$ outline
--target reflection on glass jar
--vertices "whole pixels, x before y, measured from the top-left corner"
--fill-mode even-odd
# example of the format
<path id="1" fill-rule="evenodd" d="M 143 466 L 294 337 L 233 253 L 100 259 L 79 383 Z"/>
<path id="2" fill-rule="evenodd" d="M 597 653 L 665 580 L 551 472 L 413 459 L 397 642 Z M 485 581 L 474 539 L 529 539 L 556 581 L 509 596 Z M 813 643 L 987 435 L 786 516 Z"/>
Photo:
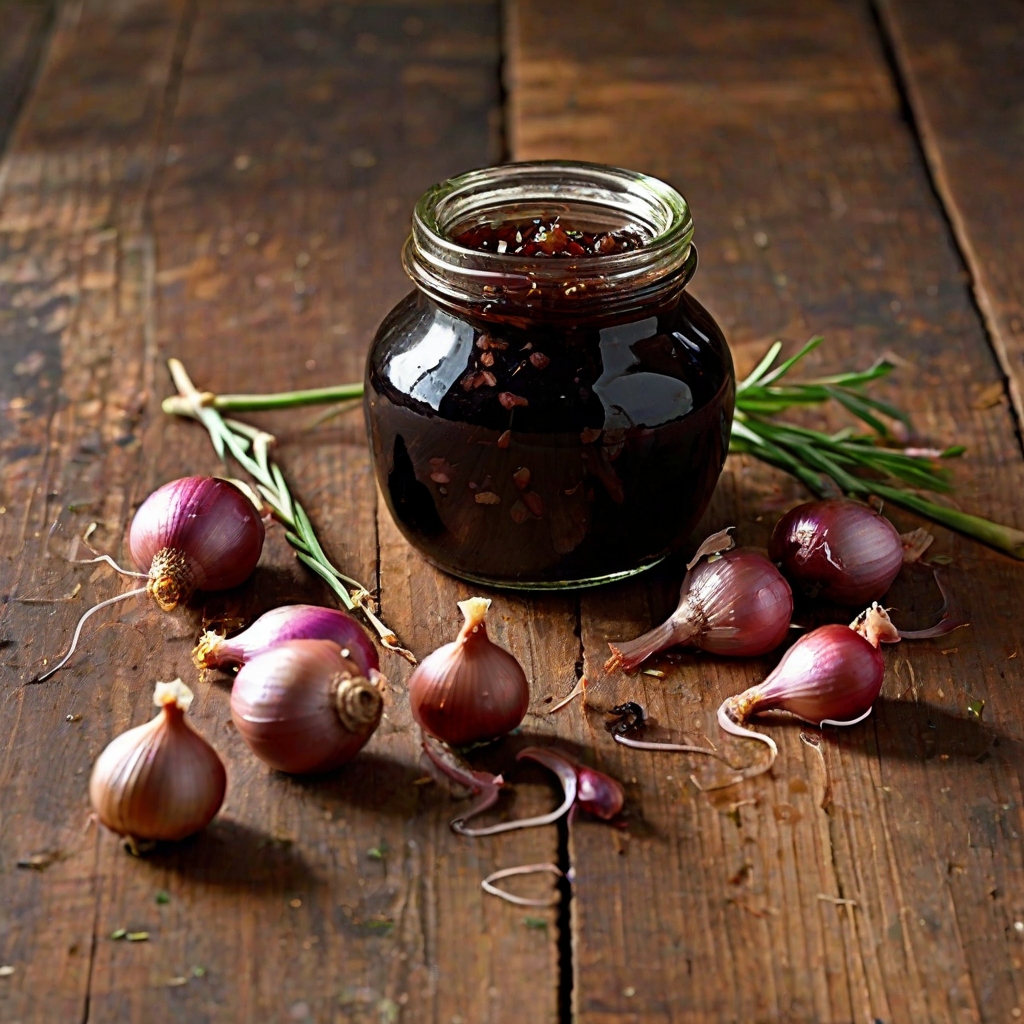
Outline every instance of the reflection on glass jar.
<path id="1" fill-rule="evenodd" d="M 409 541 L 437 567 L 467 579 L 501 586 L 537 589 L 593 585 L 649 568 L 685 542 L 709 502 L 727 453 L 736 385 L 725 337 L 709 314 L 684 290 L 697 265 L 689 213 L 684 199 L 662 182 L 633 172 L 587 164 L 546 162 L 508 165 L 469 173 L 431 189 L 419 202 L 403 260 L 417 288 L 388 315 L 377 334 L 367 365 L 365 409 L 378 481 L 395 521 Z"/>

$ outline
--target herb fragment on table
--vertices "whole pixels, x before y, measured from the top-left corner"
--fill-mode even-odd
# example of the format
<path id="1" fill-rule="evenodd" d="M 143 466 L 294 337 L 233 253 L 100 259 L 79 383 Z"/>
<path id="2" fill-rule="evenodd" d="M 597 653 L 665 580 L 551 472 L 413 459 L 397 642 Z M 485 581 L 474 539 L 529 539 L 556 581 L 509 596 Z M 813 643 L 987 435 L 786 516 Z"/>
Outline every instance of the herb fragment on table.
<path id="1" fill-rule="evenodd" d="M 159 905 L 165 905 L 169 904 L 171 900 L 170 895 L 166 890 L 158 890 L 155 896 L 155 902 Z"/>
<path id="2" fill-rule="evenodd" d="M 389 850 L 387 843 L 382 840 L 379 845 L 368 849 L 366 854 L 368 858 L 379 861 L 385 860 Z"/>
<path id="3" fill-rule="evenodd" d="M 952 488 L 942 462 L 964 454 L 962 445 L 933 450 L 898 445 L 886 421 L 909 425 L 909 417 L 897 407 L 866 394 L 864 387 L 890 374 L 896 366 L 882 358 L 867 369 L 800 381 L 784 380 L 792 369 L 825 339 L 815 335 L 796 355 L 777 363 L 783 343 L 775 342 L 751 374 L 737 385 L 736 410 L 730 441 L 730 452 L 750 455 L 796 476 L 816 497 L 832 497 L 836 488 L 850 496 L 878 496 L 1018 558 L 1024 560 L 1024 532 L 932 501 L 919 491 L 947 492 Z M 212 411 L 252 411 L 348 401 L 363 394 L 362 384 L 347 385 L 263 395 L 217 395 L 195 392 L 200 407 Z M 830 435 L 776 418 L 789 409 L 810 408 L 835 402 L 866 425 L 871 433 L 864 435 L 846 429 Z M 195 400 L 174 396 L 163 402 L 165 412 L 194 417 Z M 600 432 L 583 431 L 583 444 L 600 436 Z M 503 405 L 518 397 L 502 392 Z"/>
<path id="4" fill-rule="evenodd" d="M 275 440 L 272 435 L 235 420 L 224 420 L 217 409 L 213 396 L 206 396 L 195 388 L 180 361 L 172 358 L 167 364 L 183 403 L 163 403 L 165 411 L 199 420 L 207 430 L 218 456 L 225 461 L 228 453 L 257 481 L 260 494 L 270 507 L 275 517 L 287 527 L 286 538 L 295 550 L 300 561 L 323 579 L 349 611 L 358 610 L 375 630 L 383 645 L 415 664 L 415 657 L 399 644 L 397 637 L 377 616 L 370 605 L 370 593 L 365 587 L 336 568 L 324 552 L 302 505 L 294 499 L 278 466 L 269 459 L 269 449 Z"/>

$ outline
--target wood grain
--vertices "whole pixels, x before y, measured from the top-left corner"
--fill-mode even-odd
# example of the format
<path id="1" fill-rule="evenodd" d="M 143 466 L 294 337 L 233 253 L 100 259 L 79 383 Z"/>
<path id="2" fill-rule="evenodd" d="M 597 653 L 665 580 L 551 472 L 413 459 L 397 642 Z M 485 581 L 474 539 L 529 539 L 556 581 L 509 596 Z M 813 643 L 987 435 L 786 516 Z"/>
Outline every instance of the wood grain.
<path id="1" fill-rule="evenodd" d="M 1020 270 L 1024 263 L 1024 214 L 1020 197 L 1020 171 L 1024 153 L 1024 84 L 1018 71 L 1024 62 L 1024 11 L 1019 4 L 1003 0 L 985 4 L 965 18 L 963 9 L 942 0 L 920 4 L 890 0 L 879 7 L 935 183 L 971 275 L 974 293 L 1009 385 L 1009 392 L 1019 423 L 1024 424 L 1024 287 Z M 980 403 L 999 399 L 995 391 L 977 396 Z"/>
<path id="2" fill-rule="evenodd" d="M 408 287 L 397 259 L 413 201 L 427 185 L 497 155 L 497 9 L 492 3 L 164 5 L 154 2 L 64 8 L 46 67 L 4 164 L 3 267 L 20 348 L 39 376 L 39 394 L 24 385 L 6 407 L 4 501 L 4 691 L 2 878 L 5 902 L 0 961 L 16 970 L 2 981 L 0 1018 L 24 1021 L 503 1021 L 511 1012 L 539 1022 L 556 1018 L 558 963 L 554 910 L 523 911 L 481 894 L 479 880 L 497 867 L 557 859 L 555 829 L 475 842 L 453 836 L 446 825 L 458 805 L 425 775 L 403 693 L 409 666 L 390 658 L 386 720 L 356 764 L 327 779 L 295 780 L 264 770 L 229 726 L 227 676 L 197 679 L 188 654 L 202 622 L 255 614 L 284 601 L 328 599 L 326 593 L 299 567 L 276 527 L 252 583 L 168 617 L 139 601 L 90 628 L 81 656 L 45 686 L 23 686 L 62 647 L 85 602 L 117 592 L 113 576 L 64 563 L 73 538 L 96 520 L 92 542 L 120 557 L 131 511 L 156 484 L 186 473 L 220 471 L 202 430 L 161 416 L 167 355 L 181 357 L 202 387 L 261 390 L 357 378 L 375 325 Z M 351 415 L 310 434 L 311 412 L 264 420 L 279 436 L 278 457 L 339 564 L 372 586 L 380 582 L 384 615 L 421 656 L 454 634 L 462 588 L 424 566 L 386 526 L 378 538 L 375 495 L 361 422 Z M 137 861 L 110 834 L 89 829 L 85 782 L 93 758 L 115 734 L 150 717 L 152 681 L 177 675 L 196 689 L 191 721 L 220 750 L 231 780 L 223 813 L 201 837 Z M 544 695 L 570 688 L 578 647 L 573 604 L 501 600 L 495 605 L 493 634 L 518 653 L 535 680 L 537 719 L 497 757 L 503 764 L 543 726 Z M 501 814 L 536 814 L 555 798 L 546 774 L 516 770 Z M 58 855 L 43 871 L 16 868 L 16 859 L 44 851 Z M 65 603 L 23 606 L 17 599 L 70 595 L 79 581 L 84 589 Z M 145 943 L 111 939 L 121 928 L 149 933 Z"/>
<path id="3" fill-rule="evenodd" d="M 0 7 L 0 153 L 2 153 L 8 134 L 16 118 L 22 102 L 30 87 L 46 37 L 46 30 L 53 13 L 49 3 L 2 3 Z"/>
<path id="4" fill-rule="evenodd" d="M 771 776 L 715 793 L 697 793 L 687 776 L 715 777 L 706 763 L 615 748 L 601 729 L 601 714 L 574 705 L 561 714 L 560 727 L 629 784 L 628 832 L 586 822 L 575 825 L 570 852 L 577 879 L 573 909 L 576 1018 L 583 1024 L 617 1021 L 1002 1021 L 1019 1013 L 1021 888 L 1019 749 L 1024 713 L 1019 700 L 1021 628 L 1010 609 L 1023 580 L 1020 565 L 939 530 L 936 549 L 955 558 L 959 590 L 972 604 L 971 630 L 890 652 L 884 700 L 867 726 L 822 737 L 823 758 L 799 741 L 800 727 L 774 726 L 782 755 Z M 655 173 L 678 185 L 692 203 L 702 264 L 692 288 L 725 326 L 741 370 L 749 369 L 775 336 L 795 344 L 820 331 L 828 340 L 812 367 L 864 367 L 882 350 L 894 351 L 904 367 L 889 395 L 911 408 L 922 437 L 967 443 L 970 455 L 957 472 L 956 503 L 1019 526 L 1024 466 L 1006 407 L 976 408 L 976 393 L 1000 381 L 943 216 L 931 192 L 866 4 L 733 5 L 652 3 L 627 11 L 613 3 L 551 5 L 518 0 L 509 29 L 512 148 L 515 158 L 572 157 L 621 164 Z M 666 677 L 604 677 L 605 639 L 637 634 L 673 608 L 679 573 L 582 598 L 582 631 L 591 704 L 600 709 L 630 696 L 647 706 L 663 736 L 719 739 L 713 715 L 721 699 L 762 677 L 770 662 L 728 663 L 690 656 L 660 663 Z M 732 459 L 705 524 L 707 531 L 734 522 L 742 542 L 764 544 L 773 520 L 800 493 L 789 480 L 745 460 Z M 924 615 L 929 597 L 916 589 L 903 596 L 904 613 Z M 968 694 L 987 701 L 981 724 L 967 720 Z M 729 743 L 736 758 L 758 754 Z"/>

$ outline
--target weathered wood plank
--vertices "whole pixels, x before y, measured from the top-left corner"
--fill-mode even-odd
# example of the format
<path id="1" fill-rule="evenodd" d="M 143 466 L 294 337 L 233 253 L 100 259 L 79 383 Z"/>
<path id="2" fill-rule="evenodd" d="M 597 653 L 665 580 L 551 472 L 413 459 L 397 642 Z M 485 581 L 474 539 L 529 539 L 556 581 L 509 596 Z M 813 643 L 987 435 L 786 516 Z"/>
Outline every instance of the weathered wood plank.
<path id="1" fill-rule="evenodd" d="M 153 193 L 155 340 L 160 357 L 180 356 L 201 385 L 221 390 L 285 388 L 359 378 L 369 338 L 384 313 L 408 288 L 397 259 L 413 202 L 427 184 L 493 158 L 498 59 L 496 6 L 492 3 L 295 5 L 283 2 L 201 6 L 189 40 L 175 112 L 167 127 L 165 168 Z M 229 729 L 225 678 L 199 684 L 196 723 L 215 741 L 228 767 L 230 786 L 225 812 L 204 837 L 141 864 L 126 859 L 109 834 L 99 839 L 97 951 L 89 1003 L 93 1020 L 503 1020 L 511 1005 L 532 1021 L 554 1019 L 558 966 L 553 912 L 522 911 L 481 895 L 479 879 L 500 866 L 556 858 L 555 830 L 475 843 L 450 834 L 451 801 L 437 786 L 413 785 L 424 775 L 403 689 L 409 666 L 388 657 L 388 718 L 358 761 L 328 780 L 295 781 L 264 770 Z M 312 435 L 304 430 L 316 411 L 264 420 L 282 436 L 278 457 L 340 564 L 371 586 L 380 581 L 384 616 L 420 656 L 452 636 L 461 588 L 424 566 L 384 525 L 378 540 L 373 480 L 358 413 Z M 201 615 L 252 614 L 285 600 L 326 599 L 325 592 L 297 565 L 276 528 L 254 586 L 198 606 L 190 617 L 147 617 L 148 637 L 164 634 L 145 664 L 149 678 L 192 674 L 187 657 Z M 131 498 L 136 502 L 157 483 L 185 472 L 217 468 L 201 430 L 155 416 L 146 422 L 146 465 Z M 539 612 L 535 624 L 498 606 L 495 630 L 528 664 L 556 664 L 562 637 Z M 114 688 L 117 728 L 150 716 L 147 688 L 129 681 Z M 514 813 L 532 813 L 552 801 L 548 780 L 524 773 L 530 784 L 518 788 Z M 145 947 L 104 940 L 117 927 L 145 927 L 152 935 Z M 160 889 L 170 892 L 168 905 L 153 903 Z M 545 928 L 527 928 L 525 916 L 540 918 Z M 167 390 L 159 368 L 156 389 Z"/>
<path id="2" fill-rule="evenodd" d="M 75 671 L 42 686 L 23 685 L 67 643 L 69 625 L 89 602 L 117 591 L 110 574 L 66 565 L 71 538 L 96 521 L 95 543 L 110 544 L 124 532 L 128 493 L 140 468 L 139 417 L 147 389 L 146 282 L 153 251 L 140 227 L 145 186 L 156 161 L 159 114 L 171 72 L 179 15 L 176 4 L 141 3 L 101 8 L 62 7 L 43 69 L 0 168 L 0 391 L 4 416 L 0 428 L 0 568 L 3 706 L 0 851 L 3 915 L 0 919 L 0 959 L 15 970 L 0 989 L 0 1017 L 22 1021 L 84 1020 L 87 1008 L 97 897 L 95 830 L 89 828 L 85 783 L 93 758 L 112 735 L 108 693 L 133 673 L 132 651 L 144 647 L 141 608 L 126 608 L 118 623 L 102 629 Z M 17 862 L 42 854 L 40 869 L 18 868 Z M 81 584 L 75 600 L 59 601 Z"/>
<path id="3" fill-rule="evenodd" d="M 2 152 L 7 138 L 36 70 L 46 34 L 47 25 L 52 15 L 51 5 L 46 3 L 0 3 L 0 154 Z"/>
<path id="4" fill-rule="evenodd" d="M 1024 12 L 1019 4 L 1000 0 L 966 12 L 943 0 L 920 4 L 891 0 L 879 4 L 882 22 L 891 44 L 934 179 L 971 275 L 974 294 L 1009 385 L 1009 392 L 1019 423 L 1024 424 L 1024 289 L 1021 270 L 1024 265 L 1024 210 L 1021 202 L 1020 177 L 1024 151 L 1021 112 L 1024 107 Z M 998 400 L 998 391 L 976 396 L 980 404 Z"/>
<path id="5" fill-rule="evenodd" d="M 708 766 L 615 748 L 601 730 L 601 715 L 572 706 L 558 717 L 562 734 L 595 746 L 597 758 L 629 783 L 630 827 L 625 837 L 583 820 L 575 828 L 570 852 L 577 877 L 573 907 L 576 1013 L 579 1021 L 1001 1021 L 1021 1012 L 1021 964 L 1014 921 L 1021 920 L 1021 802 L 1017 752 L 1024 725 L 1019 699 L 1021 628 L 1010 610 L 1023 577 L 1019 565 L 939 530 L 936 548 L 955 557 L 972 610 L 971 631 L 891 652 L 884 699 L 870 724 L 822 740 L 832 798 L 824 810 L 822 760 L 799 740 L 799 727 L 773 727 L 782 754 L 772 776 L 713 794 L 697 794 L 686 777 Z M 960 273 L 958 259 L 901 113 L 870 13 L 864 4 L 732 5 L 724 18 L 718 5 L 654 3 L 628 10 L 614 3 L 552 5 L 518 0 L 509 33 L 513 156 L 568 156 L 640 167 L 676 183 L 692 202 L 702 263 L 693 289 L 725 326 L 743 371 L 777 335 L 795 343 L 818 331 L 828 338 L 818 366 L 862 366 L 886 348 L 908 361 L 892 393 L 913 411 L 923 437 L 966 442 L 971 452 L 958 473 L 957 503 L 1019 526 L 1024 467 L 1006 408 L 975 409 L 976 395 L 1000 379 Z M 718 737 L 713 715 L 721 699 L 761 677 L 769 662 L 730 664 L 689 656 L 661 664 L 666 678 L 603 676 L 606 638 L 634 635 L 673 607 L 679 572 L 634 587 L 583 596 L 581 624 L 592 704 L 605 707 L 630 696 L 646 705 L 667 734 Z M 774 517 L 799 494 L 789 480 L 735 458 L 727 468 L 706 527 L 735 523 L 744 542 L 764 544 Z M 967 694 L 987 700 L 983 725 L 967 720 Z"/>

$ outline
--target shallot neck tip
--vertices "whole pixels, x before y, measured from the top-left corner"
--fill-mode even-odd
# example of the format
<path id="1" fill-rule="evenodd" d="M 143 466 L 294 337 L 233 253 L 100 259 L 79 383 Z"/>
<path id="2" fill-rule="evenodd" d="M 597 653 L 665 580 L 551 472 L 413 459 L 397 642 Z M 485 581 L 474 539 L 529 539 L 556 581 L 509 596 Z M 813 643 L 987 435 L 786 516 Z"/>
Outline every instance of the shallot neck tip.
<path id="1" fill-rule="evenodd" d="M 900 633 L 892 622 L 887 612 L 878 602 L 874 602 L 850 623 L 850 628 L 865 638 L 876 648 L 882 643 L 892 643 L 899 642 L 901 638 Z"/>
<path id="2" fill-rule="evenodd" d="M 182 711 L 187 711 L 194 698 L 192 691 L 179 678 L 172 681 L 156 683 L 153 700 L 156 706 L 162 708 L 173 706 Z"/>
<path id="3" fill-rule="evenodd" d="M 491 604 L 491 599 L 479 597 L 473 597 L 457 603 L 465 618 L 465 628 L 471 628 L 482 625 L 484 623 Z"/>

